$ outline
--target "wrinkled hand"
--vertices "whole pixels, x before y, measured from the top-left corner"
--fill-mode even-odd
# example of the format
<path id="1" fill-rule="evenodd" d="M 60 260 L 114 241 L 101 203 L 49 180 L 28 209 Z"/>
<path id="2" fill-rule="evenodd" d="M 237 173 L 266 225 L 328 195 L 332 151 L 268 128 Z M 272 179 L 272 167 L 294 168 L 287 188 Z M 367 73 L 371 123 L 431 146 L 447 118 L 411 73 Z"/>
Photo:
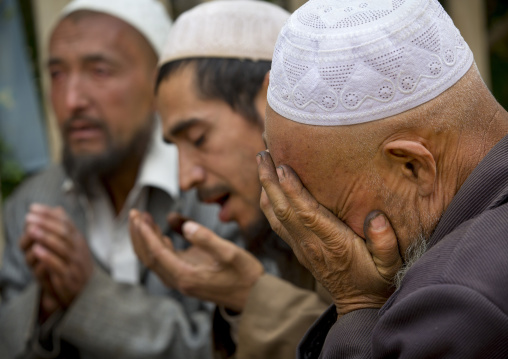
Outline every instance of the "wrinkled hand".
<path id="1" fill-rule="evenodd" d="M 399 254 L 397 239 L 385 215 L 380 212 L 371 213 L 366 219 L 365 226 L 366 240 L 355 234 L 351 229 L 328 210 L 318 203 L 302 184 L 295 172 L 289 166 L 283 165 L 275 169 L 271 156 L 266 150 L 257 156 L 260 180 L 263 187 L 260 204 L 272 227 L 291 247 L 299 260 L 332 295 L 339 315 L 363 308 L 381 308 L 393 291 L 392 279 L 402 264 L 402 260 Z"/>
<path id="2" fill-rule="evenodd" d="M 192 244 L 191 248 L 181 251 L 175 251 L 170 239 L 162 235 L 159 230 L 147 215 L 131 209 L 130 218 L 130 233 L 134 248 L 139 258 L 144 264 L 158 275 L 165 284 L 176 289 L 185 294 L 216 303 L 236 311 L 241 311 L 244 307 L 251 289 L 262 274 L 264 270 L 261 264 L 253 255 L 229 241 L 221 238 L 208 229 L 192 221 L 184 222 L 182 229 L 184 237 Z"/>
<path id="3" fill-rule="evenodd" d="M 79 294 L 87 283 L 93 272 L 93 261 L 86 241 L 76 228 L 63 209 L 59 207 L 55 208 L 39 204 L 33 204 L 25 218 L 25 231 L 20 242 L 21 248 L 24 252 L 27 263 L 32 270 L 42 289 L 41 298 L 41 317 L 46 317 L 58 308 L 67 308 Z"/>

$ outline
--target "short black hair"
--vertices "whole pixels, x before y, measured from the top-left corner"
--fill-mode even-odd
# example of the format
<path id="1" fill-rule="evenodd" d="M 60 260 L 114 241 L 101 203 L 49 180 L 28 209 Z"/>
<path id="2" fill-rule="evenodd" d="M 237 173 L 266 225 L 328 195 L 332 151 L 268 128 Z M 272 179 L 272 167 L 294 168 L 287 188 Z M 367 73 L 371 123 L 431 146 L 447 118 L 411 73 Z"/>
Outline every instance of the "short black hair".
<path id="1" fill-rule="evenodd" d="M 266 74 L 270 69 L 271 65 L 271 61 L 258 61 L 222 58 L 186 58 L 188 59 L 177 60 L 166 63 L 159 70 L 156 81 L 155 90 L 156 94 L 162 81 L 167 79 L 178 70 L 190 65 L 195 66 L 195 80 L 196 86 L 201 96 L 205 99 L 218 99 L 224 101 L 235 111 L 239 113 L 248 120 L 258 124 L 262 123 L 262 119 L 256 109 L 254 101 L 262 86 Z"/>

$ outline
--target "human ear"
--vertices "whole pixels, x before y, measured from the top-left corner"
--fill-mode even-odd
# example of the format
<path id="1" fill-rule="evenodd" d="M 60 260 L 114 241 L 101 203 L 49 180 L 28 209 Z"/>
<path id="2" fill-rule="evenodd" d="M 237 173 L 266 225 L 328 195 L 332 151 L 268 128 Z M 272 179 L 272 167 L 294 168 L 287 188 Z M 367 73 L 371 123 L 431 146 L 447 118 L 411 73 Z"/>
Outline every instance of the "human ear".
<path id="1" fill-rule="evenodd" d="M 269 78 L 270 72 L 269 70 L 265 75 L 262 87 L 264 88 L 262 89 L 268 89 L 269 82 Z"/>
<path id="2" fill-rule="evenodd" d="M 418 188 L 418 193 L 423 197 L 431 195 L 434 191 L 436 176 L 436 163 L 433 154 L 421 143 L 415 141 L 405 140 L 395 140 L 384 145 L 383 150 L 385 157 L 393 165 L 392 168 L 401 173 L 407 179 L 417 184 Z"/>
<path id="3" fill-rule="evenodd" d="M 264 129 L 264 121 L 267 102 L 267 93 L 269 82 L 269 72 L 270 74 L 269 70 L 265 75 L 263 82 L 254 100 L 255 105 L 259 115 L 260 120 L 261 118 L 261 123 L 259 124 L 263 126 Z"/>

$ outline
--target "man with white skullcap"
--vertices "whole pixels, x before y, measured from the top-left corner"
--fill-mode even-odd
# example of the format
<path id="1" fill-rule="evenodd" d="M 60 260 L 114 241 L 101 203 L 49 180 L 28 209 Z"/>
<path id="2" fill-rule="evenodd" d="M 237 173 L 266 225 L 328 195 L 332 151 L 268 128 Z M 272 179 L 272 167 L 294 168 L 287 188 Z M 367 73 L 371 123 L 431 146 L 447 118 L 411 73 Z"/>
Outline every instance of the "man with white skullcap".
<path id="1" fill-rule="evenodd" d="M 264 189 L 261 205 L 272 226 L 293 249 L 299 259 L 332 295 L 334 304 L 307 333 L 299 348 L 299 358 L 503 358 L 508 356 L 508 240 L 508 114 L 495 100 L 481 79 L 468 46 L 437 0 L 351 1 L 314 0 L 305 4 L 292 15 L 279 35 L 272 62 L 264 136 L 268 150 L 258 157 L 260 179 Z M 372 232 L 380 234 L 381 241 L 371 237 Z"/>
<path id="2" fill-rule="evenodd" d="M 167 213 L 176 209 L 219 230 L 215 209 L 199 204 L 194 193 L 180 194 L 178 187 L 176 147 L 164 144 L 155 118 L 153 90 L 157 60 L 171 24 L 163 6 L 157 0 L 75 0 L 64 8 L 50 37 L 48 67 L 51 79 L 51 100 L 63 137 L 63 164 L 54 166 L 24 183 L 8 201 L 4 212 L 7 243 L 0 278 L 2 301 L 0 316 L 0 357 L 93 358 L 211 358 L 211 305 L 166 288 L 153 273 L 140 264 L 133 250 L 128 229 L 128 213 L 133 207 L 148 212 L 159 226 L 165 226 Z M 175 233 L 171 235 L 176 249 L 185 246 L 184 240 Z"/>
<path id="3" fill-rule="evenodd" d="M 330 302 L 324 291 L 314 291 L 315 281 L 298 262 L 287 245 L 272 232 L 259 206 L 260 185 L 254 156 L 265 147 L 261 139 L 269 71 L 277 35 L 290 14 L 276 6 L 262 1 L 239 0 L 207 2 L 181 15 L 173 26 L 159 63 L 159 71 L 156 87 L 157 106 L 161 119 L 164 138 L 178 146 L 180 186 L 184 190 L 196 188 L 201 201 L 220 204 L 220 220 L 237 222 L 246 238 L 246 251 L 193 221 L 186 221 L 182 228 L 185 238 L 192 243 L 191 252 L 177 252 L 134 210 L 131 216 L 132 241 L 142 261 L 156 272 L 167 285 L 183 292 L 218 304 L 214 325 L 217 348 L 237 358 L 294 358 L 297 344 L 311 324 L 324 310 Z M 225 334 L 232 334 L 230 342 Z M 203 257 L 211 259 L 209 264 Z"/>

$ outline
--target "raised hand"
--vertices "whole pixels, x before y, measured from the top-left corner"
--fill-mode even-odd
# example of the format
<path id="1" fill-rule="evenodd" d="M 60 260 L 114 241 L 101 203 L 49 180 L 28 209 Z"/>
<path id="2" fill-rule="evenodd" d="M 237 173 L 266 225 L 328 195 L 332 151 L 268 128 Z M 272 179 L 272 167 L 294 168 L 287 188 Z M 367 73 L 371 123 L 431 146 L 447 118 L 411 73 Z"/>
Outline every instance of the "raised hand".
<path id="1" fill-rule="evenodd" d="M 141 261 L 158 275 L 165 284 L 178 290 L 184 294 L 192 296 L 218 304 L 240 312 L 244 307 L 251 289 L 264 271 L 262 265 L 253 255 L 229 241 L 221 238 L 208 229 L 192 221 L 185 222 L 182 227 L 183 236 L 193 245 L 188 249 L 181 251 L 175 251 L 170 239 L 161 235 L 160 230 L 142 213 L 132 209 L 130 216 L 130 232 L 134 248 Z"/>
<path id="2" fill-rule="evenodd" d="M 345 314 L 357 309 L 381 307 L 394 290 L 392 279 L 402 264 L 402 260 L 399 254 L 397 239 L 385 215 L 379 212 L 372 213 L 367 217 L 365 225 L 366 240 L 360 237 L 328 210 L 318 203 L 302 184 L 295 172 L 287 165 L 280 166 L 276 169 L 270 155 L 266 150 L 257 156 L 260 181 L 263 187 L 260 204 L 273 229 L 290 245 L 300 262 L 309 269 L 316 279 L 331 293 L 339 314 Z"/>
<path id="3" fill-rule="evenodd" d="M 77 230 L 73 223 L 61 207 L 54 208 L 39 204 L 32 204 L 25 220 L 25 232 L 20 242 L 21 248 L 24 252 L 27 263 L 31 268 L 42 289 L 41 302 L 41 317 L 45 317 L 58 308 L 67 308 L 80 293 L 93 273 L 93 260 L 85 239 Z"/>

